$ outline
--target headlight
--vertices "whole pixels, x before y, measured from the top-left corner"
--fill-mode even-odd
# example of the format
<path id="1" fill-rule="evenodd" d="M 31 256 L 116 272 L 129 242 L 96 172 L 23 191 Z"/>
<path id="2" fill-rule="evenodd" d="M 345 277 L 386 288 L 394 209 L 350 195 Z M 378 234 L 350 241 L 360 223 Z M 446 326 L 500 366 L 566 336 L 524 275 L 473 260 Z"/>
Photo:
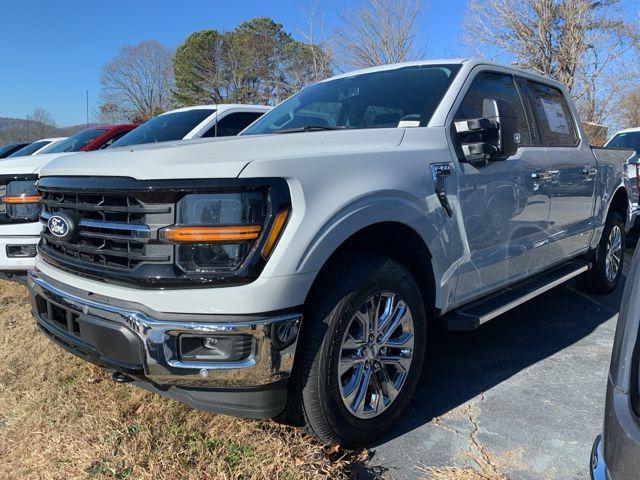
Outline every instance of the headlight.
<path id="1" fill-rule="evenodd" d="M 177 203 L 176 224 L 161 231 L 161 239 L 176 245 L 176 265 L 186 273 L 205 274 L 222 274 L 235 271 L 242 267 L 249 258 L 261 258 L 263 262 L 269 257 L 286 222 L 290 205 L 276 204 L 263 191 L 250 191 L 213 194 L 188 194 Z"/>
<path id="2" fill-rule="evenodd" d="M 19 179 L 10 181 L 4 186 L 1 198 L 0 217 L 2 223 L 14 223 L 36 221 L 40 215 L 41 207 L 40 203 L 41 197 L 35 188 L 36 178 L 31 179 Z"/>

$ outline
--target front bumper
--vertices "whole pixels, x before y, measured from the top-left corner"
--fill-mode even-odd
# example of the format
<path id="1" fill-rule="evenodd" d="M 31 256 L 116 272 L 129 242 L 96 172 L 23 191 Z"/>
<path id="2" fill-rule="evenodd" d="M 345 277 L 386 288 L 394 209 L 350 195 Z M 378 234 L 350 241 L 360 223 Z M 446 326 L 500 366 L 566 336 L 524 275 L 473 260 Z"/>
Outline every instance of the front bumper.
<path id="1" fill-rule="evenodd" d="M 0 225 L 0 272 L 6 276 L 19 275 L 24 275 L 26 271 L 34 268 L 35 262 L 35 248 L 40 239 L 41 223 L 16 224 Z M 20 252 L 23 246 L 25 251 L 29 251 L 28 256 L 23 256 Z"/>
<path id="2" fill-rule="evenodd" d="M 32 310 L 41 331 L 56 343 L 77 356 L 108 369 L 124 373 L 134 379 L 139 386 L 163 395 L 182 401 L 200 409 L 256 418 L 275 416 L 283 409 L 286 398 L 286 381 L 292 371 L 301 315 L 295 311 L 271 315 L 239 316 L 172 314 L 151 311 L 140 304 L 124 302 L 82 291 L 49 278 L 37 271 L 29 271 L 28 284 Z M 217 336 L 215 334 L 251 336 L 252 347 L 249 355 L 241 360 L 209 362 L 182 360 L 179 349 L 179 335 L 197 335 Z"/>

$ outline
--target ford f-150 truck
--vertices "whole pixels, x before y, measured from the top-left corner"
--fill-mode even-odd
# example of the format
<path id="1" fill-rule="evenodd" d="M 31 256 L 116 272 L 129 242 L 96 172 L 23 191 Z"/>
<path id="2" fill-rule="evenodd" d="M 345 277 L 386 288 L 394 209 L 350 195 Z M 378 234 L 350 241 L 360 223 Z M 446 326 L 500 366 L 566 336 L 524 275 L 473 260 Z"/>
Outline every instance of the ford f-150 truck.
<path id="1" fill-rule="evenodd" d="M 40 209 L 40 197 L 35 188 L 39 170 L 50 161 L 60 156 L 82 151 L 105 148 L 125 134 L 135 128 L 133 124 L 96 126 L 83 130 L 63 140 L 49 143 L 35 155 L 8 158 L 0 161 L 0 277 L 23 281 L 29 268 L 33 268 L 36 254 L 36 246 L 39 241 L 42 227 L 39 221 Z"/>
<path id="2" fill-rule="evenodd" d="M 573 277 L 582 288 L 604 294 L 614 290 L 620 278 L 626 232 L 633 220 L 634 189 L 626 169 L 635 152 L 590 148 L 565 87 L 547 78 L 478 60 L 443 60 L 389 65 L 337 76 L 310 86 L 267 113 L 237 137 L 188 141 L 162 146 L 141 146 L 57 159 L 43 169 L 37 186 L 45 204 L 41 218 L 44 228 L 35 269 L 29 275 L 30 302 L 39 327 L 51 340 L 79 357 L 109 369 L 117 382 L 128 382 L 201 409 L 255 418 L 280 416 L 328 441 L 354 446 L 367 443 L 390 428 L 407 410 L 429 348 L 427 324 L 436 322 L 451 330 L 470 330 Z"/>

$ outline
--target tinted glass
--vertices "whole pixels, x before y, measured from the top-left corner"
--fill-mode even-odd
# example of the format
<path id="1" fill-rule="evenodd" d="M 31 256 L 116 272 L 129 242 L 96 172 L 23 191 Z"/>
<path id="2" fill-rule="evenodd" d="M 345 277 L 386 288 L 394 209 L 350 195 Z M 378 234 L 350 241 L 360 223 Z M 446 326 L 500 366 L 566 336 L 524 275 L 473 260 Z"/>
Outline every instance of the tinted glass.
<path id="1" fill-rule="evenodd" d="M 512 119 L 517 130 L 513 132 L 503 132 L 503 146 L 506 153 L 514 153 L 520 145 L 531 145 L 532 141 L 529 127 L 522 102 L 512 75 L 490 72 L 482 72 L 475 77 L 455 116 L 455 120 L 472 119 L 485 117 L 484 106 L 485 99 L 493 99 L 497 101 L 500 117 Z"/>
<path id="2" fill-rule="evenodd" d="M 266 114 L 242 134 L 266 134 L 307 127 L 363 129 L 405 126 L 426 126 L 459 68 L 459 65 L 428 65 L 409 67 L 339 78 L 314 84 L 278 106 Z"/>
<path id="3" fill-rule="evenodd" d="M 635 150 L 640 157 L 640 131 L 635 132 L 627 132 L 619 133 L 612 138 L 607 144 L 606 147 L 619 148 L 627 148 Z"/>
<path id="4" fill-rule="evenodd" d="M 534 82 L 528 81 L 532 105 L 540 133 L 542 146 L 575 146 L 578 142 L 578 138 L 572 115 L 561 91 L 553 87 Z"/>
<path id="5" fill-rule="evenodd" d="M 12 154 L 7 158 L 10 158 L 31 155 L 41 148 L 52 142 L 49 141 L 37 141 L 18 150 Z"/>
<path id="6" fill-rule="evenodd" d="M 90 129 L 81 131 L 61 142 L 48 147 L 40 153 L 42 154 L 71 152 L 78 152 L 89 143 L 105 133 L 109 129 Z"/>
<path id="7" fill-rule="evenodd" d="M 134 145 L 167 141 L 180 140 L 192 130 L 200 123 L 215 112 L 215 109 L 196 109 L 192 110 L 170 113 L 158 116 L 151 119 L 136 128 L 111 145 L 111 148 Z"/>
<path id="8" fill-rule="evenodd" d="M 0 147 L 0 158 L 4 158 L 23 147 L 29 145 L 28 143 L 13 143 L 11 144 L 7 144 Z"/>
<path id="9" fill-rule="evenodd" d="M 252 112 L 239 112 L 235 113 L 232 113 L 226 116 L 215 125 L 208 130 L 202 137 L 204 138 L 215 137 L 234 136 L 238 134 L 258 118 L 263 115 L 262 113 Z"/>
<path id="10" fill-rule="evenodd" d="M 103 149 L 107 148 L 117 141 L 125 135 L 131 131 L 122 131 L 117 133 L 102 143 L 97 149 Z"/>

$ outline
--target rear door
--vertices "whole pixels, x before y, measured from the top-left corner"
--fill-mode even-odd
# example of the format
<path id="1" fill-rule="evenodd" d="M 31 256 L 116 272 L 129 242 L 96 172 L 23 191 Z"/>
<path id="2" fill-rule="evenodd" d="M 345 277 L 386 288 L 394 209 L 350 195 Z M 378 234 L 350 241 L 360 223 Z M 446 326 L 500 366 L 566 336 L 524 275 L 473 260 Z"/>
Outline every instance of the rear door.
<path id="1" fill-rule="evenodd" d="M 594 190 L 597 177 L 597 167 L 595 158 L 588 143 L 580 137 L 576 117 L 562 91 L 556 87 L 528 80 L 528 91 L 541 143 L 546 149 L 549 161 L 549 173 L 551 177 L 548 186 L 550 199 L 549 234 L 550 243 L 547 263 L 556 263 L 585 251 L 588 247 L 594 226 L 593 222 Z"/>
<path id="2" fill-rule="evenodd" d="M 546 172 L 548 165 L 545 149 L 536 144 L 531 121 L 512 73 L 492 70 L 477 73 L 468 87 L 460 104 L 455 107 L 453 121 L 483 117 L 483 105 L 486 100 L 496 100 L 502 117 L 510 117 L 513 130 L 503 132 L 503 152 L 493 155 L 485 165 L 474 165 L 465 161 L 461 151 L 461 138 L 452 132 L 456 155 L 459 159 L 458 176 L 458 197 L 461 219 L 462 238 L 465 242 L 466 256 L 459 268 L 456 302 L 471 299 L 535 273 L 544 267 L 548 237 L 549 198 L 546 181 L 536 181 L 531 177 L 538 172 Z"/>

